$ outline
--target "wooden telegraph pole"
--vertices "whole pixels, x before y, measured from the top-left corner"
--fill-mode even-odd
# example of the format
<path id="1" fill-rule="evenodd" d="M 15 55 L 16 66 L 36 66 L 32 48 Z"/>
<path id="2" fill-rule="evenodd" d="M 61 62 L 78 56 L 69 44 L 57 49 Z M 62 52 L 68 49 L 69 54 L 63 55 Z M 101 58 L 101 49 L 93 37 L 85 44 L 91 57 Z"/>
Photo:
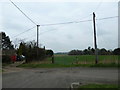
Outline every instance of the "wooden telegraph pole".
<path id="1" fill-rule="evenodd" d="M 37 58 L 38 60 L 38 56 L 39 44 L 39 26 L 41 25 L 37 25 Z"/>
<path id="2" fill-rule="evenodd" d="M 39 26 L 41 25 L 37 25 L 37 47 L 39 47 Z"/>
<path id="3" fill-rule="evenodd" d="M 93 14 L 93 21 L 94 33 L 94 40 L 95 52 L 95 64 L 98 64 L 98 53 L 97 48 L 96 35 L 96 31 L 95 20 L 95 16 L 96 18 L 94 11 Z"/>

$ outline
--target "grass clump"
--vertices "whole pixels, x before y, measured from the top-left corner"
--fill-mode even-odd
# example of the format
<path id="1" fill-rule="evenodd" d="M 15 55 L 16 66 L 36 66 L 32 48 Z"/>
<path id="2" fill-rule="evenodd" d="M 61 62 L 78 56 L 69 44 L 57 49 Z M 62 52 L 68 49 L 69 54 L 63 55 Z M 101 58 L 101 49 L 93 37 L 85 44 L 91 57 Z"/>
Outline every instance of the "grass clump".
<path id="1" fill-rule="evenodd" d="M 89 84 L 85 85 L 79 86 L 78 90 L 81 90 L 81 88 L 109 88 L 107 89 L 111 88 L 118 89 L 118 85 L 112 84 Z"/>

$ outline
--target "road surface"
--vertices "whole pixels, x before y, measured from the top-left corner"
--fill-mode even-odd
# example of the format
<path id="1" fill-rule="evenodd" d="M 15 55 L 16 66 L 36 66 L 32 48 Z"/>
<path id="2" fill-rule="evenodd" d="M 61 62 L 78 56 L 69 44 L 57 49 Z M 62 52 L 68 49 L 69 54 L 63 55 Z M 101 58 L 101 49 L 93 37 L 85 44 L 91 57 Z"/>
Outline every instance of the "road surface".
<path id="1" fill-rule="evenodd" d="M 71 84 L 71 83 L 75 82 L 79 82 L 83 84 L 88 83 L 100 83 L 117 84 L 118 82 L 118 69 L 116 68 L 95 68 L 79 67 L 75 67 L 73 68 L 49 68 L 51 69 L 46 68 L 42 68 L 26 69 L 17 68 L 9 70 L 7 71 L 9 72 L 3 72 L 2 77 L 3 81 L 2 86 L 2 88 L 69 88 Z"/>

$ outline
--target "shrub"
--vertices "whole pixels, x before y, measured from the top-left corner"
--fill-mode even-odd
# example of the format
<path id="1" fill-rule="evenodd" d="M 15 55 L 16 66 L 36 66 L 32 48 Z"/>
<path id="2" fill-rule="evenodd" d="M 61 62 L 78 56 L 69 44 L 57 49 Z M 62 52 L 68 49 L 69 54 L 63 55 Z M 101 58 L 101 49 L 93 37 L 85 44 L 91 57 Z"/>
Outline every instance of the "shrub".
<path id="1" fill-rule="evenodd" d="M 2 63 L 11 63 L 11 60 L 10 56 L 6 55 L 2 55 Z"/>
<path id="2" fill-rule="evenodd" d="M 46 55 L 49 57 L 53 56 L 54 52 L 51 50 L 46 50 Z"/>

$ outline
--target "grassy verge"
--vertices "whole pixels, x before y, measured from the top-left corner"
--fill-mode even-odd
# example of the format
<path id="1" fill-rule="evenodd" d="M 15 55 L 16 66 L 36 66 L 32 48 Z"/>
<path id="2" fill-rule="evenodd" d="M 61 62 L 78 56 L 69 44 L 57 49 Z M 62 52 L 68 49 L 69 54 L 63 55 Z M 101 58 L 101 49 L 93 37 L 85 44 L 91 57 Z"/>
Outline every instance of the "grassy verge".
<path id="1" fill-rule="evenodd" d="M 5 71 L 0 69 L 0 72 L 4 72 Z"/>
<path id="2" fill-rule="evenodd" d="M 83 85 L 78 88 L 78 90 L 81 90 L 81 88 L 109 88 L 107 89 L 111 88 L 118 89 L 118 85 L 112 84 L 86 84 L 88 85 Z"/>
<path id="3" fill-rule="evenodd" d="M 22 64 L 17 67 L 22 67 L 35 68 L 53 68 L 66 67 L 118 67 L 118 64 L 110 63 L 112 64 L 72 64 L 70 65 L 66 64 L 68 65 L 64 64 L 35 64 L 30 63 L 26 64 Z M 120 65 L 119 64 L 119 66 L 120 66 Z"/>
<path id="4" fill-rule="evenodd" d="M 112 63 L 108 64 L 104 64 L 100 63 L 98 64 L 94 64 L 89 66 L 92 67 L 120 67 L 120 64 Z"/>
<path id="5" fill-rule="evenodd" d="M 2 63 L 2 67 L 7 66 L 13 63 Z"/>
<path id="6" fill-rule="evenodd" d="M 1 70 L 0 70 L 1 73 L 3 71 Z"/>

